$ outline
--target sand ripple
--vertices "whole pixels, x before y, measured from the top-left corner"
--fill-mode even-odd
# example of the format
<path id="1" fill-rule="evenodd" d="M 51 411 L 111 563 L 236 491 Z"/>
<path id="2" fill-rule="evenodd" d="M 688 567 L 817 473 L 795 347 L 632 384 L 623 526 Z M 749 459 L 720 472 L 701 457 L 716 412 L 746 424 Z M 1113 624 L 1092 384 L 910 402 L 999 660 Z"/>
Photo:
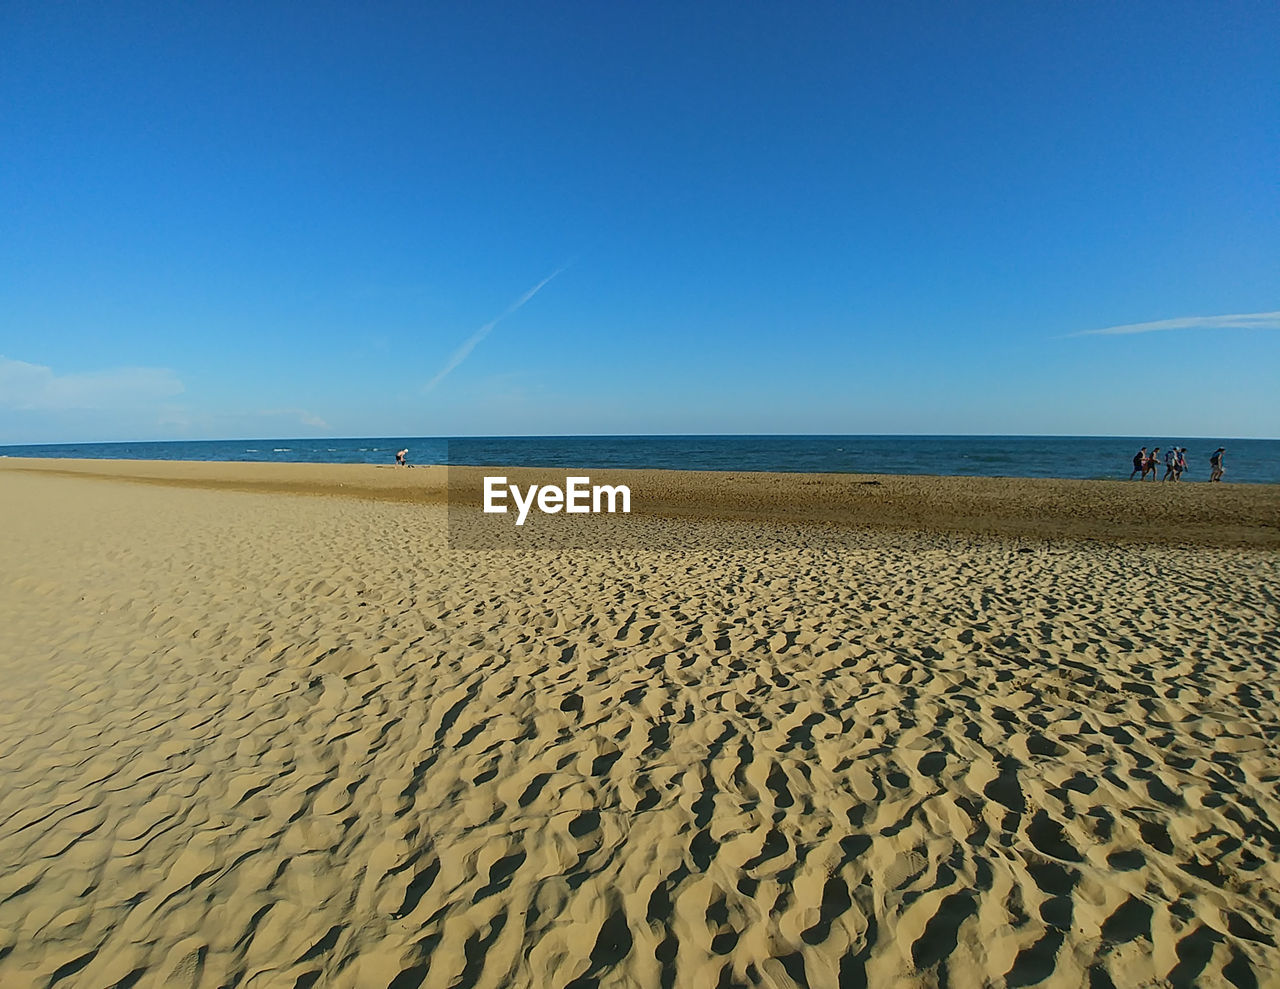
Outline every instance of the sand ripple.
<path id="1" fill-rule="evenodd" d="M 1269 551 L 1115 547 L 879 533 L 805 546 L 783 532 L 765 531 L 756 550 L 716 551 L 716 523 L 688 527 L 688 550 L 619 554 L 446 553 L 442 507 L 125 485 L 116 481 L 4 476 L 0 546 L 0 986 L 996 986 L 1276 985 L 1280 838 L 1277 556 Z"/>

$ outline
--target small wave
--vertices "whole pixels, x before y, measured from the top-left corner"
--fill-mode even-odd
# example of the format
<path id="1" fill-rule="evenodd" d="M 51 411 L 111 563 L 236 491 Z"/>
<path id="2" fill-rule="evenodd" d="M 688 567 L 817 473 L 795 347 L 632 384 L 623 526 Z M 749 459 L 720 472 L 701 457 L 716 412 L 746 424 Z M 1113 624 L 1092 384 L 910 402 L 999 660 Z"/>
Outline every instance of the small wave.
<path id="1" fill-rule="evenodd" d="M 260 451 L 256 448 L 246 448 L 245 452 L 258 452 Z"/>
<path id="2" fill-rule="evenodd" d="M 292 448 L 273 448 L 273 452 L 292 452 Z"/>

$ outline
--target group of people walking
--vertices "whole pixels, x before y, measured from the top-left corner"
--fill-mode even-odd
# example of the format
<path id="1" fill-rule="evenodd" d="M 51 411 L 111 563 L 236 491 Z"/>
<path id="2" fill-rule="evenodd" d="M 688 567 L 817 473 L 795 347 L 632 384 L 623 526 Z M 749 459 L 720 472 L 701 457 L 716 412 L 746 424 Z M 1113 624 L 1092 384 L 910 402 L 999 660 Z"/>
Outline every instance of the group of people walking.
<path id="1" fill-rule="evenodd" d="M 1161 459 L 1161 448 L 1155 447 L 1149 452 L 1144 446 L 1133 458 L 1133 470 L 1129 480 L 1140 474 L 1140 480 L 1146 480 L 1149 473 L 1152 480 L 1156 480 L 1162 463 L 1165 469 L 1162 481 L 1179 481 L 1187 469 L 1186 448 L 1171 447 L 1166 450 Z M 1225 471 L 1223 460 L 1225 448 L 1219 447 L 1210 457 L 1210 481 L 1221 481 Z"/>

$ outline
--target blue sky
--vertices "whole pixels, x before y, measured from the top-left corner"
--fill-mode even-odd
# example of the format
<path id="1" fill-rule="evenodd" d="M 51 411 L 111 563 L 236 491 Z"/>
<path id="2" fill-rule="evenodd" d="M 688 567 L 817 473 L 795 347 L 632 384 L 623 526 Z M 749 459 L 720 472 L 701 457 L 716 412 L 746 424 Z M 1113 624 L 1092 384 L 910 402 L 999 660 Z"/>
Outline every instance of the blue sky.
<path id="1" fill-rule="evenodd" d="M 15 1 L 0 13 L 0 443 L 223 437 L 654 432 L 1027 433 L 1280 437 L 1280 8 L 1273 3 L 691 4 L 48 4 Z M 1254 317 L 1096 335 L 1095 329 L 1242 314 Z"/>

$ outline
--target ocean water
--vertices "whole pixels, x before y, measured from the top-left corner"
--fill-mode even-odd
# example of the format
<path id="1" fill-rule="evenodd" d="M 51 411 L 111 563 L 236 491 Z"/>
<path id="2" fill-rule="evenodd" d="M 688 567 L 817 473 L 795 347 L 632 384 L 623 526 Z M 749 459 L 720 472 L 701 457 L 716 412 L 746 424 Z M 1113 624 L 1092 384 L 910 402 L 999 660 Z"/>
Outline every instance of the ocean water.
<path id="1" fill-rule="evenodd" d="M 1209 478 L 1209 455 L 1219 446 L 1226 447 L 1227 482 L 1280 483 L 1280 440 L 1208 438 L 977 436 L 720 436 L 483 437 L 475 438 L 407 437 L 321 439 L 279 439 L 0 446 L 0 456 L 130 459 L 390 464 L 397 449 L 409 448 L 409 462 L 592 469 L 637 467 L 674 469 L 1120 479 L 1129 478 L 1132 457 L 1139 447 L 1186 445 L 1189 469 L 1183 480 L 1202 482 Z"/>

